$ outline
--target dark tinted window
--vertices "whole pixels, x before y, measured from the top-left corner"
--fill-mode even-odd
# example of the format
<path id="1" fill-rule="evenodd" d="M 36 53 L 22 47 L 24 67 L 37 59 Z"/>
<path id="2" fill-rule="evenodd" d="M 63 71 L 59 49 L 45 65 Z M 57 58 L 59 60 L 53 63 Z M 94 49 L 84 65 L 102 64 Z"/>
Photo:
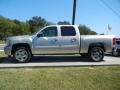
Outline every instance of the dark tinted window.
<path id="1" fill-rule="evenodd" d="M 52 37 L 57 36 L 57 27 L 49 27 L 45 28 L 42 32 L 44 37 Z"/>
<path id="2" fill-rule="evenodd" d="M 76 35 L 75 28 L 71 26 L 62 26 L 61 29 L 61 35 L 64 36 L 75 36 Z"/>

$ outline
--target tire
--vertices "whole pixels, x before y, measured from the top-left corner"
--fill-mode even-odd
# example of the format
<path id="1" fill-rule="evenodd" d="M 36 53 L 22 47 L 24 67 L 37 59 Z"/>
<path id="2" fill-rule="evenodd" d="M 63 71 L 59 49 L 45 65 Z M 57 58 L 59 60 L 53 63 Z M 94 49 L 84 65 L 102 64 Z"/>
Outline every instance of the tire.
<path id="1" fill-rule="evenodd" d="M 103 60 L 104 56 L 104 50 L 100 47 L 94 47 L 90 49 L 89 52 L 89 58 L 93 61 L 98 62 Z"/>
<path id="2" fill-rule="evenodd" d="M 16 60 L 20 63 L 24 63 L 29 61 L 30 60 L 32 55 L 29 49 L 24 47 L 17 47 L 14 51 L 13 56 L 15 59 Z"/>
<path id="3" fill-rule="evenodd" d="M 112 55 L 116 57 L 120 56 L 119 55 L 119 54 L 118 50 L 113 49 L 112 51 Z"/>

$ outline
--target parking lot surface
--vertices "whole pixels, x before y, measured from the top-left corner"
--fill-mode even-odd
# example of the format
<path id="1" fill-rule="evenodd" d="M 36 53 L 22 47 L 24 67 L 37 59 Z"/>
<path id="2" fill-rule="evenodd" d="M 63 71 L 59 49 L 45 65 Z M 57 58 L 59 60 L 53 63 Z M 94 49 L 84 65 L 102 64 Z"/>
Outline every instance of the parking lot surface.
<path id="1" fill-rule="evenodd" d="M 4 67 L 2 68 L 7 67 L 46 67 L 53 66 L 51 67 L 60 66 L 101 66 L 108 65 L 106 66 L 113 65 L 120 65 L 120 57 L 114 57 L 109 54 L 105 54 L 107 55 L 105 56 L 103 61 L 98 62 L 94 62 L 89 60 L 86 58 L 79 55 L 72 55 L 74 56 L 67 55 L 65 56 L 61 55 L 63 56 L 59 56 L 53 55 L 55 56 L 51 56 L 45 55 L 47 56 L 43 55 L 45 56 L 34 56 L 31 61 L 30 61 L 27 63 L 18 63 L 12 58 L 5 57 L 1 58 L 0 59 L 0 67 Z"/>

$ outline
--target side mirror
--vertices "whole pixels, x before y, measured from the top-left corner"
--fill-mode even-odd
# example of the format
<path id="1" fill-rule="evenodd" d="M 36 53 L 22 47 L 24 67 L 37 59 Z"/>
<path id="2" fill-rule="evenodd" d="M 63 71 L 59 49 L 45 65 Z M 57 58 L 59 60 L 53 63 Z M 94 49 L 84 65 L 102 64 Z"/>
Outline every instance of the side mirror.
<path id="1" fill-rule="evenodd" d="M 36 37 L 43 37 L 43 34 L 41 33 L 36 35 L 38 36 Z"/>

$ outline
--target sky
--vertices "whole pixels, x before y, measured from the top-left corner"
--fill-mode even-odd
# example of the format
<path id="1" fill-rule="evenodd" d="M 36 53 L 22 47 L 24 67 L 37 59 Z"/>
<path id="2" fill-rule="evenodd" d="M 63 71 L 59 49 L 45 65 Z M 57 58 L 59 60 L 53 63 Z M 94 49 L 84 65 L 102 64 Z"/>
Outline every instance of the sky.
<path id="1" fill-rule="evenodd" d="M 29 20 L 30 19 L 34 16 L 40 16 L 44 18 L 48 21 L 56 23 L 59 21 L 67 21 L 71 22 L 72 20 L 73 1 L 74 0 L 0 0 L 0 15 L 12 19 L 17 19 L 23 21 Z M 75 24 L 77 25 L 82 24 L 87 26 L 98 33 L 99 34 L 103 33 L 113 35 L 120 36 L 120 0 L 77 0 L 76 17 L 76 19 Z M 108 24 L 112 29 L 113 30 L 108 30 Z M 109 6 L 107 6 L 101 1 L 104 1 Z"/>

